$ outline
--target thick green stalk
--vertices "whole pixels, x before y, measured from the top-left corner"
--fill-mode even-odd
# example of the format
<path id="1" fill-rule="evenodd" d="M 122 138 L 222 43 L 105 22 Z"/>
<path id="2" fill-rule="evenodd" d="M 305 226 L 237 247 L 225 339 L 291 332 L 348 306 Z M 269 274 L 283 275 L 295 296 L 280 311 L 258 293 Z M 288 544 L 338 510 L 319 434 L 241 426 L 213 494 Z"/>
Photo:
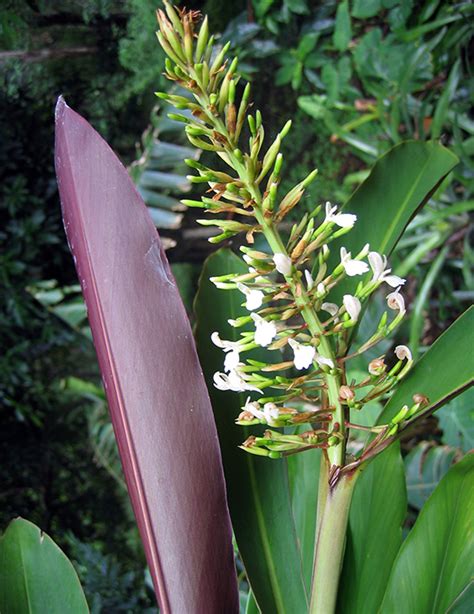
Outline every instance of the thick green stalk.
<path id="1" fill-rule="evenodd" d="M 343 559 L 348 519 L 352 495 L 357 476 L 357 473 L 349 475 L 343 475 L 334 486 L 329 488 L 321 518 L 317 522 L 318 528 L 313 573 L 310 608 L 309 614 L 331 614 L 335 613 L 339 580 Z"/>

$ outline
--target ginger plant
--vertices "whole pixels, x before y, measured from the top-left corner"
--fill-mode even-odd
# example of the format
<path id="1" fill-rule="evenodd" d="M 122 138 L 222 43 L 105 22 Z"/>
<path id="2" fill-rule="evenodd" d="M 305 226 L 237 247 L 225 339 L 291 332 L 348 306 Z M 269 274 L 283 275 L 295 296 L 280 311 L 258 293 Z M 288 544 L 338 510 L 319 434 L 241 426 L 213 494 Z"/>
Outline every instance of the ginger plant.
<path id="1" fill-rule="evenodd" d="M 409 348 L 400 344 L 386 362 L 383 355 L 367 364 L 367 375 L 360 381 L 349 380 L 346 372 L 352 358 L 360 356 L 393 333 L 405 316 L 405 302 L 400 290 L 406 281 L 390 272 L 386 257 L 366 245 L 355 255 L 340 246 L 336 265 L 329 264 L 333 242 L 352 230 L 358 218 L 328 202 L 305 214 L 286 232 L 288 214 L 299 204 L 308 185 L 317 178 L 316 169 L 284 195 L 279 191 L 283 162 L 280 146 L 292 127 L 289 120 L 264 152 L 265 132 L 261 113 L 252 109 L 249 84 L 241 88 L 236 59 L 225 59 L 230 45 L 220 47 L 209 33 L 207 18 L 197 27 L 200 16 L 196 11 L 177 10 L 165 1 L 165 11 L 158 11 L 159 41 L 167 55 L 165 76 L 190 94 L 190 98 L 176 93 L 159 93 L 160 98 L 189 113 L 169 115 L 184 124 L 187 137 L 195 147 L 217 154 L 226 166 L 225 170 L 213 169 L 191 159 L 185 162 L 198 173 L 190 177 L 192 182 L 208 184 L 208 195 L 198 201 L 184 200 L 184 205 L 203 208 L 211 217 L 198 221 L 203 225 L 217 227 L 220 232 L 209 240 L 215 244 L 244 232 L 246 244 L 239 247 L 249 272 L 216 277 L 211 280 L 221 290 L 239 289 L 249 315 L 229 321 L 229 325 L 241 331 L 238 341 L 226 341 L 215 331 L 211 340 L 225 352 L 223 370 L 214 374 L 214 385 L 221 390 L 250 393 L 236 423 L 247 426 L 262 424 L 268 427 L 263 436 L 249 436 L 240 447 L 246 452 L 275 459 L 321 447 L 324 459 L 319 483 L 316 546 L 310 612 L 334 612 L 349 509 L 354 485 L 360 469 L 401 435 L 417 418 L 428 401 L 421 393 L 414 396 L 412 406 L 404 405 L 389 423 L 370 427 L 358 425 L 357 417 L 367 403 L 385 397 L 409 371 L 413 363 Z M 353 348 L 353 334 L 369 298 L 382 287 L 386 292 L 387 309 L 383 314 L 373 335 L 358 347 Z M 348 439 L 352 430 L 369 430 L 372 435 L 357 458 L 347 452 Z M 345 294 L 340 304 L 331 300 L 334 289 L 347 276 L 360 278 L 354 294 Z M 263 346 L 274 360 L 262 362 L 251 358 L 251 351 Z M 265 238 L 265 247 L 255 247 L 255 237 L 260 234 Z"/>

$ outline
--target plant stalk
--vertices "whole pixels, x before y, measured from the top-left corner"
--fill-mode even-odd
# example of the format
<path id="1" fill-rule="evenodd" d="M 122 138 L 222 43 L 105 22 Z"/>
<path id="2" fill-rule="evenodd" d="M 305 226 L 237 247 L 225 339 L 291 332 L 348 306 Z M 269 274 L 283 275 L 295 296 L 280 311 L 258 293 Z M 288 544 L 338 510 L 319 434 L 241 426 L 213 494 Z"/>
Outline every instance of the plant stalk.
<path id="1" fill-rule="evenodd" d="M 352 495 L 358 473 L 353 473 L 339 478 L 336 484 L 328 488 L 324 509 L 318 505 L 318 513 L 322 512 L 321 516 L 317 521 L 316 543 L 309 614 L 331 614 L 335 613 L 339 580 L 343 559 L 347 526 Z M 321 474 L 321 478 L 327 480 L 327 474 L 325 479 Z"/>

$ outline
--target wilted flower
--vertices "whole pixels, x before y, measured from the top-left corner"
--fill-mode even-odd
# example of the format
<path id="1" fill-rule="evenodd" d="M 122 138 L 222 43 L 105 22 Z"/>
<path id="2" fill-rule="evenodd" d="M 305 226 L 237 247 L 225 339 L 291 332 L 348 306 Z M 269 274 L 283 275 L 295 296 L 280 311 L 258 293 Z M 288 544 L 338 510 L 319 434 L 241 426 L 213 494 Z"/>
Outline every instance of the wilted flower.
<path id="1" fill-rule="evenodd" d="M 354 276 L 361 275 L 365 273 L 369 270 L 369 266 L 366 263 L 359 260 L 352 259 L 351 252 L 347 252 L 347 250 L 343 247 L 341 247 L 340 252 L 341 263 L 345 271 L 348 276 Z"/>
<path id="2" fill-rule="evenodd" d="M 403 345 L 399 345 L 395 347 L 395 354 L 399 360 L 403 360 L 405 359 L 409 361 L 412 361 L 412 354 L 410 350 L 407 346 Z"/>
<path id="3" fill-rule="evenodd" d="M 262 305 L 264 294 L 262 291 L 255 289 L 251 289 L 241 283 L 237 283 L 237 287 L 246 297 L 246 308 L 250 311 L 257 309 Z"/>
<path id="4" fill-rule="evenodd" d="M 349 401 L 355 398 L 355 394 L 353 390 L 348 386 L 346 385 L 342 385 L 339 390 L 339 396 L 340 400 L 347 401 Z"/>
<path id="5" fill-rule="evenodd" d="M 327 366 L 333 369 L 335 365 L 333 361 L 329 358 L 327 358 L 317 353 L 316 352 L 315 358 L 316 362 L 321 366 Z"/>
<path id="6" fill-rule="evenodd" d="M 342 228 L 352 228 L 357 220 L 357 216 L 353 214 L 336 213 L 337 209 L 337 206 L 332 206 L 330 202 L 326 202 L 325 208 L 326 212 L 325 222 L 331 222 L 337 225 Z"/>
<path id="7" fill-rule="evenodd" d="M 339 308 L 336 304 L 328 302 L 326 302 L 321 305 L 321 309 L 327 312 L 332 316 L 334 316 L 338 313 L 339 309 Z"/>
<path id="8" fill-rule="evenodd" d="M 308 368 L 312 363 L 313 359 L 315 358 L 316 352 L 315 348 L 312 346 L 302 344 L 293 339 L 289 338 L 288 342 L 294 353 L 294 364 L 296 369 L 300 370 Z"/>
<path id="9" fill-rule="evenodd" d="M 399 292 L 399 288 L 393 292 L 386 296 L 388 308 L 395 310 L 399 310 L 402 315 L 406 312 L 404 298 Z"/>
<path id="10" fill-rule="evenodd" d="M 378 358 L 371 361 L 368 366 L 368 370 L 371 375 L 376 376 L 382 375 L 385 371 L 386 369 L 386 365 L 383 359 L 384 358 Z"/>
<path id="11" fill-rule="evenodd" d="M 273 256 L 273 260 L 275 264 L 277 271 L 283 275 L 286 276 L 290 275 L 292 267 L 292 262 L 290 258 L 286 255 L 282 253 L 277 253 Z"/>
<path id="12" fill-rule="evenodd" d="M 361 309 L 361 304 L 358 298 L 354 296 L 350 295 L 343 295 L 343 303 L 346 310 L 352 322 L 357 322 Z"/>
<path id="13" fill-rule="evenodd" d="M 256 328 L 255 335 L 254 339 L 256 344 L 264 347 L 268 346 L 277 335 L 277 330 L 276 326 L 273 321 L 268 321 L 263 318 L 257 314 L 253 313 L 252 312 L 251 316 L 255 323 Z"/>
<path id="14" fill-rule="evenodd" d="M 406 280 L 396 275 L 390 275 L 392 269 L 386 269 L 387 259 L 385 255 L 383 256 L 376 252 L 370 252 L 368 255 L 369 264 L 373 272 L 372 282 L 380 281 L 381 282 L 385 281 L 389 285 L 394 288 L 400 287 L 405 284 Z"/>

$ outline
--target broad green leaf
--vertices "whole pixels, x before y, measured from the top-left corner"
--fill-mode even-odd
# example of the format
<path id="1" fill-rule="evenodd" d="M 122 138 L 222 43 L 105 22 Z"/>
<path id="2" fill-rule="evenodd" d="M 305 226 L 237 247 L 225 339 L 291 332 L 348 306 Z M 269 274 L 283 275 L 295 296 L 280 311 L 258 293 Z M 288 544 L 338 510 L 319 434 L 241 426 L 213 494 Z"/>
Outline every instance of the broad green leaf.
<path id="1" fill-rule="evenodd" d="M 416 445 L 404 459 L 406 473 L 407 491 L 409 504 L 417 509 L 421 509 L 426 501 L 455 460 L 456 450 L 448 446 L 434 446 L 430 443 L 425 441 Z"/>
<path id="2" fill-rule="evenodd" d="M 271 460 L 246 453 L 237 447 L 252 433 L 259 431 L 254 426 L 250 429 L 239 426 L 234 423 L 248 395 L 216 390 L 212 383 L 213 373 L 223 369 L 223 352 L 212 344 L 209 337 L 213 331 L 218 331 L 222 339 L 236 340 L 237 331 L 228 324 L 227 319 L 248 313 L 242 306 L 245 297 L 239 291 L 219 290 L 209 281 L 209 277 L 247 270 L 243 262 L 228 250 L 219 250 L 208 258 L 204 266 L 195 303 L 196 318 L 197 322 L 195 331 L 198 351 L 208 385 L 219 435 L 226 479 L 229 505 L 235 535 L 252 590 L 263 613 L 285 612 L 289 614 L 307 612 L 307 602 L 300 558 L 291 507 L 286 460 Z"/>
<path id="3" fill-rule="evenodd" d="M 389 255 L 398 241 L 408 223 L 441 181 L 458 161 L 457 157 L 444 147 L 432 142 L 427 143 L 408 141 L 396 146 L 377 160 L 367 180 L 357 189 L 344 206 L 345 210 L 358 216 L 357 222 L 351 231 L 332 244 L 330 264 L 335 265 L 339 262 L 339 246 L 344 246 L 355 255 L 368 243 L 372 251 Z M 331 295 L 331 300 L 337 303 L 344 294 L 353 292 L 360 278 L 352 277 L 344 280 Z"/>
<path id="4" fill-rule="evenodd" d="M 44 533 L 34 524 L 20 517 L 11 522 L 0 540 L 0 611 L 5 614 L 62 614 L 79 614 L 88 613 L 89 609 L 75 569 L 63 552 L 48 535 Z"/>
<path id="5" fill-rule="evenodd" d="M 473 572 L 474 542 L 472 527 L 472 510 L 474 503 L 474 454 L 469 454 L 446 474 L 423 508 L 412 530 L 405 541 L 394 564 L 380 610 L 381 614 L 389 614 L 400 611 L 401 603 L 404 611 L 420 614 L 442 614 L 460 611 L 457 607 L 463 601 L 463 594 L 469 589 Z"/>
<path id="6" fill-rule="evenodd" d="M 379 419 L 379 424 L 388 423 L 405 404 L 412 405 L 413 394 L 419 393 L 425 395 L 429 400 L 429 404 L 424 411 L 432 411 L 440 407 L 451 398 L 456 396 L 474 383 L 474 365 L 472 359 L 472 349 L 474 345 L 474 306 L 472 306 L 453 323 L 435 342 L 408 374 L 399 384 L 395 392 L 386 405 Z"/>
<path id="7" fill-rule="evenodd" d="M 388 578 L 402 541 L 402 528 L 406 515 L 407 507 L 404 466 L 398 445 L 392 445 L 380 455 L 374 459 L 362 473 L 356 484 L 350 511 L 347 543 L 339 592 L 338 614 L 363 614 L 376 612 L 383 597 Z"/>
<path id="8" fill-rule="evenodd" d="M 338 51 L 343 51 L 347 49 L 352 37 L 351 20 L 349 10 L 349 5 L 348 0 L 343 0 L 339 5 L 337 9 L 335 27 L 333 35 L 333 44 Z"/>
<path id="9" fill-rule="evenodd" d="M 441 409 L 437 414 L 440 427 L 443 431 L 442 440 L 447 445 L 459 448 L 465 452 L 474 448 L 474 388 L 470 388 L 458 397 L 452 400 Z"/>
<path id="10" fill-rule="evenodd" d="M 361 19 L 375 16 L 382 8 L 382 4 L 381 0 L 354 0 L 353 5 L 352 11 L 352 15 L 357 18 Z"/>
<path id="11" fill-rule="evenodd" d="M 301 552 L 304 577 L 308 590 L 310 590 L 313 565 L 318 490 L 321 450 L 316 449 L 288 457 L 288 465 L 291 499 L 297 536 Z"/>

